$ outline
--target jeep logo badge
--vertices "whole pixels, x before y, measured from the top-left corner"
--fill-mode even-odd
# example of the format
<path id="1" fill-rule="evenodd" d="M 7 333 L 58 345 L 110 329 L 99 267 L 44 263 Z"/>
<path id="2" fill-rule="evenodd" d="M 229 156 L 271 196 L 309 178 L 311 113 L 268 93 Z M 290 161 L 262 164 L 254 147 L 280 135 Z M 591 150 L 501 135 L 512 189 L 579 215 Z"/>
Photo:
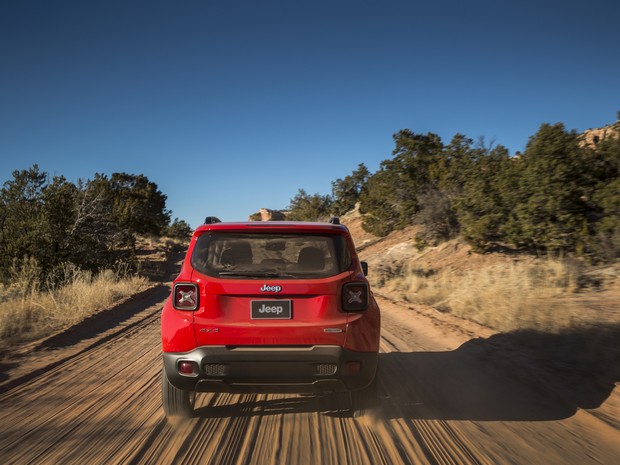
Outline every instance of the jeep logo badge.
<path id="1" fill-rule="evenodd" d="M 273 292 L 278 293 L 282 291 L 282 287 L 278 285 L 271 286 L 266 284 L 264 284 L 260 289 L 261 292 Z"/>

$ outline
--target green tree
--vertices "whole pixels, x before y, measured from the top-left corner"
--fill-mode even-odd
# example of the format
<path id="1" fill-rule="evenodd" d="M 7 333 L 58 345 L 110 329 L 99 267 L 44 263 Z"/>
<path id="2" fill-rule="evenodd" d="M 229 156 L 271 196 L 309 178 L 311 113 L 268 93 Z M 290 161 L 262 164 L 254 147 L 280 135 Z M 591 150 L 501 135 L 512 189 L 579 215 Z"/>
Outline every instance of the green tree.
<path id="1" fill-rule="evenodd" d="M 587 201 L 589 186 L 592 182 L 590 169 L 583 151 L 580 147 L 577 135 L 574 131 L 568 133 L 562 124 L 543 124 L 536 135 L 531 138 L 522 159 L 522 172 L 516 189 L 515 206 L 508 229 L 510 239 L 513 243 L 537 250 L 566 251 L 576 250 L 587 238 L 587 229 L 589 205 Z"/>
<path id="2" fill-rule="evenodd" d="M 476 146 L 472 140 L 461 134 L 457 133 L 441 152 L 437 149 L 435 158 L 429 166 L 429 187 L 418 195 L 419 211 L 416 215 L 415 222 L 425 226 L 425 232 L 421 234 L 425 241 L 430 240 L 434 241 L 448 239 L 458 234 L 461 229 L 461 219 L 467 216 L 477 215 L 477 213 L 469 214 L 476 206 L 474 193 L 478 192 L 479 188 L 472 189 L 482 171 L 480 160 L 486 161 L 491 151 L 495 153 L 508 152 L 500 146 L 494 149 L 485 146 L 483 138 Z M 460 213 L 457 207 L 461 207 Z M 487 172 L 484 176 L 489 177 Z"/>
<path id="3" fill-rule="evenodd" d="M 169 227 L 170 213 L 165 207 L 166 196 L 159 191 L 156 184 L 149 181 L 145 176 L 114 173 L 111 178 L 97 173 L 92 180 L 71 183 L 62 176 L 56 176 L 52 179 L 35 164 L 30 169 L 13 172 L 13 177 L 4 183 L 0 193 L 0 280 L 6 281 L 11 278 L 9 270 L 19 268 L 19 263 L 36 263 L 42 274 L 47 274 L 62 262 L 71 262 L 83 268 L 95 270 L 112 264 L 117 260 L 131 258 L 135 248 L 135 234 L 146 233 L 158 234 L 164 230 L 170 230 L 177 234 L 183 234 L 189 230 L 189 225 L 177 219 Z"/>
<path id="4" fill-rule="evenodd" d="M 115 221 L 120 227 L 128 230 L 132 233 L 143 234 L 149 233 L 158 235 L 168 226 L 170 219 L 170 213 L 166 208 L 166 196 L 158 190 L 157 184 L 150 181 L 143 175 L 135 175 L 124 173 L 113 173 L 109 181 L 109 186 L 113 200 L 113 216 Z"/>
<path id="5" fill-rule="evenodd" d="M 331 211 L 332 203 L 331 197 L 327 195 L 321 195 L 317 193 L 313 195 L 309 195 L 304 189 L 299 189 L 298 193 L 291 201 L 288 210 L 287 218 L 293 221 L 324 221 L 329 219 Z"/>
<path id="6" fill-rule="evenodd" d="M 594 260 L 612 261 L 620 258 L 620 123 L 618 136 L 609 138 L 601 142 L 596 149 L 588 154 L 588 161 L 596 165 L 596 185 L 592 188 L 593 216 L 594 221 L 592 235 L 589 241 L 589 250 L 592 254 Z"/>
<path id="7" fill-rule="evenodd" d="M 397 174 L 386 166 L 385 160 L 381 165 L 379 170 L 369 178 L 360 195 L 360 211 L 363 215 L 363 221 L 362 225 L 365 230 L 379 236 L 385 236 L 395 229 L 399 221 L 399 215 L 395 185 L 397 181 Z"/>
<path id="8" fill-rule="evenodd" d="M 432 168 L 432 177 L 436 182 L 438 189 L 451 199 L 456 198 L 462 191 L 464 185 L 475 172 L 475 162 L 482 155 L 474 146 L 473 140 L 461 134 L 457 133 L 443 150 L 442 156 L 437 159 Z"/>
<path id="9" fill-rule="evenodd" d="M 120 258 L 125 258 L 133 252 L 135 241 L 131 232 L 124 228 L 115 221 L 114 210 L 114 198 L 111 191 L 108 178 L 101 174 L 96 174 L 92 180 L 80 181 L 78 185 L 78 191 L 74 203 L 74 220 L 67 233 L 71 242 L 71 261 L 85 268 L 96 269 L 110 264 Z"/>
<path id="10" fill-rule="evenodd" d="M 425 231 L 420 236 L 426 240 L 435 242 L 449 239 L 457 235 L 460 229 L 459 221 L 452 205 L 452 201 L 446 193 L 434 188 L 430 188 L 420 193 L 417 198 L 419 210 L 415 217 L 414 222 L 425 227 Z"/>
<path id="11" fill-rule="evenodd" d="M 395 229 L 400 229 L 414 222 L 414 218 L 420 208 L 418 198 L 421 194 L 436 186 L 439 181 L 431 169 L 442 155 L 443 146 L 440 137 L 431 133 L 424 135 L 416 134 L 406 128 L 398 132 L 393 137 L 396 146 L 393 152 L 393 158 L 382 162 L 378 171 L 368 178 L 367 184 L 360 194 L 360 211 L 364 216 L 363 227 L 368 231 L 378 235 L 385 235 Z"/>
<path id="12" fill-rule="evenodd" d="M 510 158 L 508 151 L 502 145 L 489 150 L 477 150 L 468 167 L 463 172 L 465 176 L 460 193 L 455 200 L 454 204 L 463 237 L 478 250 L 483 250 L 492 243 L 505 241 L 505 226 L 513 207 L 513 202 L 511 198 L 511 180 L 518 171 L 519 160 Z"/>
<path id="13" fill-rule="evenodd" d="M 75 245 L 69 233 L 76 219 L 75 202 L 79 194 L 77 187 L 62 176 L 56 176 L 43 188 L 43 211 L 42 222 L 39 229 L 39 236 L 41 241 L 45 241 L 44 253 L 46 256 L 43 262 L 50 267 L 67 260 L 73 260 L 72 249 Z"/>
<path id="14" fill-rule="evenodd" d="M 332 209 L 336 215 L 341 216 L 354 209 L 360 198 L 361 190 L 365 185 L 370 174 L 364 163 L 360 163 L 357 169 L 343 179 L 338 179 L 332 182 L 332 200 L 333 198 Z"/>
<path id="15" fill-rule="evenodd" d="M 44 187 L 46 183 L 46 173 L 40 171 L 38 165 L 34 164 L 29 170 L 13 171 L 13 179 L 5 182 L 0 192 L 0 265 L 3 279 L 7 279 L 6 273 L 15 258 L 33 257 L 37 262 L 42 263 L 44 257 L 41 236 L 39 229 L 44 222 Z"/>
<path id="16" fill-rule="evenodd" d="M 193 231 L 189 224 L 183 220 L 180 220 L 176 217 L 173 222 L 164 230 L 164 235 L 169 237 L 181 239 L 189 239 L 191 236 Z"/>

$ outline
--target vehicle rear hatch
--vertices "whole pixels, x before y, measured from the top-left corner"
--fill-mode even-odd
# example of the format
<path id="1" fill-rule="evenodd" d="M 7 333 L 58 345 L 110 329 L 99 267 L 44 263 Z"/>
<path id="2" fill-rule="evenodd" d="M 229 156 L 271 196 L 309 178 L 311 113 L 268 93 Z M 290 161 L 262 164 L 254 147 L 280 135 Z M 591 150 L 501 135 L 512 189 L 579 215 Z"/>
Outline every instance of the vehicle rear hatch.
<path id="1" fill-rule="evenodd" d="M 350 243 L 340 229 L 290 231 L 282 226 L 262 226 L 239 231 L 207 231 L 197 239 L 192 256 L 192 281 L 198 283 L 200 304 L 194 315 L 196 338 L 199 345 L 309 345 L 324 344 L 343 345 L 346 334 L 347 314 L 341 311 L 339 302 L 342 283 L 350 280 L 353 273 L 351 266 Z"/>
<path id="2" fill-rule="evenodd" d="M 318 345 L 322 344 L 343 346 L 346 337 L 347 314 L 339 310 L 339 290 L 343 279 L 348 280 L 346 275 L 316 280 L 311 283 L 295 280 L 280 281 L 270 280 L 219 281 L 207 280 L 200 283 L 201 293 L 200 298 L 202 303 L 199 310 L 194 313 L 194 325 L 198 345 L 264 345 L 271 346 Z"/>

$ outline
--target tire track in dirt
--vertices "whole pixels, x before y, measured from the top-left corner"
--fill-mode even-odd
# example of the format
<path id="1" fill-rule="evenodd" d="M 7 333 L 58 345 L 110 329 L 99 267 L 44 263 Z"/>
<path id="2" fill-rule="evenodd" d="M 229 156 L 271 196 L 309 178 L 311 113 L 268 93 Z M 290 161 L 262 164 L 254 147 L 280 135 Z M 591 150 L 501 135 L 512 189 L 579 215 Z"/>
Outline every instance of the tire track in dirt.
<path id="1" fill-rule="evenodd" d="M 169 292 L 169 286 L 157 284 L 127 299 L 120 304 L 95 314 L 70 328 L 41 341 L 29 344 L 17 349 L 13 354 L 16 361 L 15 365 L 19 365 L 22 369 L 12 374 L 11 379 L 7 382 L 0 384 L 0 394 L 21 386 L 26 386 L 34 379 L 40 376 L 47 376 L 57 368 L 67 363 L 78 360 L 82 353 L 86 353 L 92 349 L 101 346 L 107 342 L 131 331 L 139 331 L 142 326 L 149 324 L 152 319 L 158 318 L 162 299 L 166 298 Z M 149 307 L 151 311 L 136 313 L 135 307 Z"/>
<path id="2" fill-rule="evenodd" d="M 347 401 L 340 396 L 321 397 L 253 394 L 198 394 L 196 401 L 196 418 L 172 423 L 164 418 L 161 406 L 161 357 L 159 329 L 159 310 L 163 302 L 144 304 L 124 327 L 106 334 L 66 360 L 0 396 L 0 462 L 4 464 L 214 464 L 221 465 L 282 464 L 394 465 L 399 464 L 449 465 L 512 463 L 610 463 L 609 458 L 620 456 L 620 442 L 611 430 L 600 438 L 591 418 L 550 416 L 543 421 L 526 415 L 515 415 L 511 406 L 526 400 L 538 409 L 539 401 L 525 396 L 536 395 L 521 387 L 515 393 L 493 364 L 485 365 L 469 353 L 465 353 L 435 325 L 382 300 L 384 311 L 380 390 L 383 406 L 377 418 L 350 419 L 344 413 Z M 494 403 L 493 391 L 502 389 L 505 396 L 507 407 Z M 472 384 L 478 382 L 480 399 L 472 395 Z M 462 389 L 470 396 L 453 400 Z M 491 410 L 477 414 L 479 405 L 482 411 L 488 403 Z"/>
<path id="3" fill-rule="evenodd" d="M 134 416 L 128 423 L 129 415 L 143 400 L 143 393 L 153 389 L 146 367 L 160 365 L 160 358 L 157 350 L 153 351 L 151 343 L 157 332 L 158 315 L 156 309 L 151 309 L 139 324 L 134 325 L 99 344 L 95 344 L 25 385 L 6 394 L 0 401 L 4 407 L 0 416 L 0 424 L 12 424 L 8 431 L 2 428 L 1 437 L 3 450 L 16 451 L 15 463 L 64 463 L 88 459 L 91 450 L 96 450 L 99 442 L 108 442 L 114 447 L 117 443 L 107 438 L 120 438 L 126 424 L 136 423 Z M 148 343 L 135 344 L 149 330 L 151 336 Z M 62 447 L 70 444 L 78 446 L 73 448 Z M 158 407 L 157 403 L 152 403 L 153 411 Z"/>
<path id="4" fill-rule="evenodd" d="M 455 335 L 454 317 L 442 322 L 442 315 L 428 315 L 429 310 L 414 311 L 410 305 L 406 308 L 382 298 L 384 350 L 388 354 L 382 360 L 382 367 L 391 372 L 384 376 L 386 380 L 399 379 L 401 386 L 390 386 L 384 408 L 397 410 L 383 413 L 390 422 L 404 420 L 410 423 L 408 430 L 416 434 L 418 441 L 438 463 L 477 463 L 616 464 L 620 455 L 620 432 L 588 412 L 566 404 L 559 396 L 550 398 L 548 389 L 543 380 L 530 377 L 523 379 L 524 369 L 500 358 L 504 353 L 486 345 L 485 337 L 489 337 L 489 331 L 483 328 L 479 334 L 485 335 L 471 340 L 472 326 Z M 442 455 L 447 448 L 449 456 Z M 518 375 L 511 373 L 516 367 Z"/>
<path id="5" fill-rule="evenodd" d="M 446 421 L 433 421 L 396 419 L 392 429 L 392 436 L 398 439 L 401 444 L 407 444 L 412 436 L 417 442 L 413 448 L 421 450 L 428 463 L 435 465 L 458 465 L 462 464 L 493 465 L 492 461 L 486 457 L 480 455 L 480 451 L 476 451 L 474 445 L 469 445 Z M 412 339 L 405 340 L 389 330 L 394 329 L 402 335 L 411 336 L 411 331 L 405 328 L 398 328 L 397 322 L 384 313 L 381 346 L 381 352 L 385 354 L 393 352 L 409 352 L 413 350 L 423 350 L 419 343 Z M 388 372 L 386 379 L 394 380 L 399 378 L 399 372 L 404 366 L 382 366 L 382 374 Z M 382 390 L 387 390 L 383 382 Z"/>

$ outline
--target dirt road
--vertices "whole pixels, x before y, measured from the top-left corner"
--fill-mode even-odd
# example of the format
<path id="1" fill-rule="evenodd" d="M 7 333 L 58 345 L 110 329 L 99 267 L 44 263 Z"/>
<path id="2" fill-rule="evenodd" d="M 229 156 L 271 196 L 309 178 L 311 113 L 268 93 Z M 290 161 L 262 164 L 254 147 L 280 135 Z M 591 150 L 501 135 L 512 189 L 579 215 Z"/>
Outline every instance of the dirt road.
<path id="1" fill-rule="evenodd" d="M 173 425 L 163 417 L 160 396 L 161 359 L 159 333 L 159 312 L 168 290 L 162 284 L 64 333 L 20 350 L 0 365 L 0 464 L 284 464 L 288 465 L 335 464 L 620 464 L 620 434 L 612 416 L 620 404 L 612 385 L 599 387 L 577 397 L 558 394 L 542 380 L 528 379 L 528 370 L 518 363 L 518 355 L 501 351 L 492 334 L 474 334 L 481 329 L 453 326 L 449 322 L 381 299 L 383 326 L 381 389 L 382 407 L 377 418 L 347 419 L 338 399 L 283 395 L 198 395 L 195 419 Z"/>

